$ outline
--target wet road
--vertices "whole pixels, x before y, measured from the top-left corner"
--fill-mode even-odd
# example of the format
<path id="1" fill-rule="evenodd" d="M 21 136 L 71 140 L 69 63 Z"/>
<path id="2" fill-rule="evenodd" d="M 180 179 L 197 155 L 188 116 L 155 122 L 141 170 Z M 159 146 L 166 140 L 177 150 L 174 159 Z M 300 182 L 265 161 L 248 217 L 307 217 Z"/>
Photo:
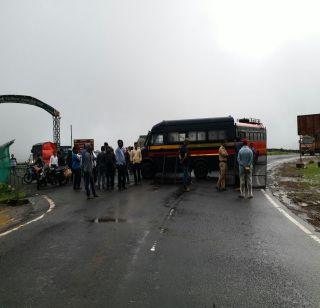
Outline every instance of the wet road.
<path id="1" fill-rule="evenodd" d="M 237 198 L 238 192 L 232 189 L 222 193 L 215 192 L 213 182 L 195 182 L 190 193 L 182 193 L 178 187 L 171 185 L 159 187 L 146 183 L 123 192 L 103 192 L 98 199 L 87 201 L 83 193 L 72 192 L 70 186 L 45 193 L 54 200 L 56 207 L 42 219 L 4 237 L 0 238 L 0 306 L 7 307 L 160 307 L 320 307 L 320 244 L 302 231 L 301 226 L 313 234 L 313 230 L 297 218 L 300 227 L 278 210 L 259 189 L 255 191 L 253 200 L 241 200 Z M 270 165 L 287 157 L 270 157 Z M 98 217 L 106 222 L 95 223 Z"/>

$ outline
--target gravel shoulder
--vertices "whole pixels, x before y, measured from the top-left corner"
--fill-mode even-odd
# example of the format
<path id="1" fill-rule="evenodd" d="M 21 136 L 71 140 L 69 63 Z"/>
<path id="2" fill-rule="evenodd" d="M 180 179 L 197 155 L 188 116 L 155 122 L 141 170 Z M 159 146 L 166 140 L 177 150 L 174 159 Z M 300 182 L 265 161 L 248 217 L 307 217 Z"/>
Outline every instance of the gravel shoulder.
<path id="1" fill-rule="evenodd" d="M 285 162 L 270 169 L 268 175 L 269 188 L 276 197 L 289 209 L 294 213 L 312 225 L 318 233 L 320 230 L 320 167 L 318 167 L 319 157 L 304 157 L 302 160 L 306 168 L 298 169 L 295 164 L 300 161 L 298 158 L 290 161 Z"/>

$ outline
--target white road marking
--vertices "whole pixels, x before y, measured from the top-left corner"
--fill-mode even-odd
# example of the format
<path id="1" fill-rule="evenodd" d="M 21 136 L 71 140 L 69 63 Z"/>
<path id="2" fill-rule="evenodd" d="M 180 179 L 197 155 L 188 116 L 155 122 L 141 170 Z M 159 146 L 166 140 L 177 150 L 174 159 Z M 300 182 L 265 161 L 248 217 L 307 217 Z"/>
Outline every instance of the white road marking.
<path id="1" fill-rule="evenodd" d="M 44 195 L 42 196 L 49 204 L 49 208 L 45 213 L 38 217 L 25 223 L 11 229 L 7 231 L 0 234 L 0 237 L 2 237 L 20 229 L 21 228 L 34 222 L 41 220 L 45 215 L 46 214 L 50 212 L 54 209 L 55 205 L 55 204 L 52 199 Z"/>
<path id="2" fill-rule="evenodd" d="M 150 232 L 150 231 L 146 230 L 148 231 L 144 231 L 144 233 L 142 237 L 138 242 L 139 245 L 137 247 L 134 251 L 134 252 L 131 263 L 134 264 L 136 261 L 139 253 L 141 249 L 141 247 L 145 242 L 146 239 Z"/>
<path id="3" fill-rule="evenodd" d="M 171 209 L 168 216 L 167 215 L 167 220 L 169 220 L 173 215 L 175 211 L 174 207 L 173 209 L 172 207 Z"/>
<path id="4" fill-rule="evenodd" d="M 48 213 L 52 211 L 54 209 L 55 205 L 55 204 L 52 199 L 51 200 L 48 196 L 44 195 L 43 194 L 43 198 L 47 200 L 49 204 L 49 208 L 46 213 Z"/>
<path id="5" fill-rule="evenodd" d="M 294 224 L 307 235 L 314 240 L 319 244 L 320 244 L 320 238 L 316 235 L 314 234 L 308 229 L 299 222 L 288 213 L 279 205 L 270 197 L 264 189 L 261 189 L 261 191 L 269 202 L 273 205 L 274 209 L 275 208 L 281 213 Z"/>
<path id="6" fill-rule="evenodd" d="M 150 251 L 155 252 L 157 243 L 157 241 L 155 241 L 153 245 L 150 250 Z"/>

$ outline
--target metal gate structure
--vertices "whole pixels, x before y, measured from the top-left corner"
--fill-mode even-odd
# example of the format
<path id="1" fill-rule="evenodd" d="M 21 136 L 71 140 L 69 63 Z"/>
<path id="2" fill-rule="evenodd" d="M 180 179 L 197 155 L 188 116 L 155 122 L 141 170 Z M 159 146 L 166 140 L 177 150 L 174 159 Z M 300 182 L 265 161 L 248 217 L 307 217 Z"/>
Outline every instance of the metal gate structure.
<path id="1" fill-rule="evenodd" d="M 53 142 L 56 143 L 57 147 L 60 147 L 60 118 L 61 120 L 60 112 L 49 105 L 35 98 L 30 96 L 16 95 L 1 95 L 0 98 L 0 104 L 5 103 L 17 103 L 31 105 L 38 107 L 46 111 L 53 116 Z"/>

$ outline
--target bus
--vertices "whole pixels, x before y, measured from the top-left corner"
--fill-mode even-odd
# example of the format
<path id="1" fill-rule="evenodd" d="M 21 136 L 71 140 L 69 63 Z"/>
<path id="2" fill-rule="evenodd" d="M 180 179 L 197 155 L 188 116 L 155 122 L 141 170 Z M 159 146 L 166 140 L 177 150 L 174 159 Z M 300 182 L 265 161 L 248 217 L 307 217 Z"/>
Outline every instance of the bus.
<path id="1" fill-rule="evenodd" d="M 142 176 L 146 179 L 151 179 L 158 173 L 164 174 L 173 173 L 177 174 L 181 172 L 181 167 L 179 161 L 179 150 L 185 139 L 189 138 L 190 167 L 197 179 L 205 179 L 210 172 L 219 170 L 219 156 L 218 151 L 222 141 L 226 141 L 226 149 L 229 155 L 228 162 L 228 176 L 235 180 L 237 169 L 236 156 L 241 144 L 241 139 L 246 138 L 255 149 L 256 156 L 255 161 L 257 173 L 252 175 L 256 178 L 257 186 L 264 187 L 266 183 L 266 158 L 267 154 L 266 137 L 266 129 L 259 120 L 245 118 L 235 121 L 233 117 L 225 117 L 194 119 L 163 121 L 153 126 L 146 138 L 142 151 Z"/>

